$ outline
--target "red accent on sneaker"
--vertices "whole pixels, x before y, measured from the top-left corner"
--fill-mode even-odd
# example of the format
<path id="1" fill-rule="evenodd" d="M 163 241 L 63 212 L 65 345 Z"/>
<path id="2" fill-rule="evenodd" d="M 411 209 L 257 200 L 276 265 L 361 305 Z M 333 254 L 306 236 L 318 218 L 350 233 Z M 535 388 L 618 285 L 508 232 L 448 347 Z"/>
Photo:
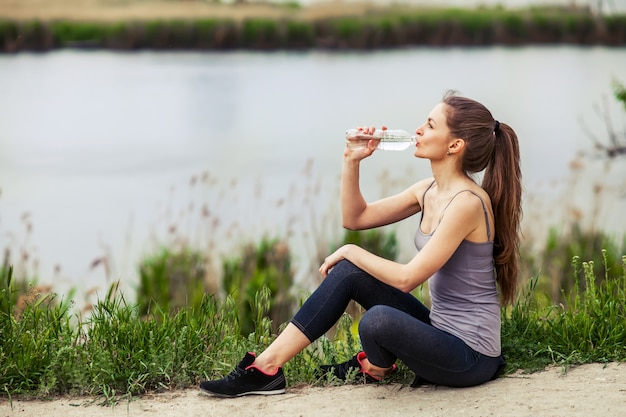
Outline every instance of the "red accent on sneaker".
<path id="1" fill-rule="evenodd" d="M 360 351 L 362 352 L 357 353 L 356 357 L 358 362 L 361 367 L 362 370 L 363 363 L 362 361 L 367 358 L 367 357 L 364 351 Z"/>
<path id="2" fill-rule="evenodd" d="M 255 366 L 253 361 L 253 363 L 245 368 L 245 370 L 249 370 L 249 369 L 253 368 L 257 370 L 263 374 L 267 376 L 274 376 L 279 372 L 280 368 L 280 367 L 276 369 L 273 373 L 268 373 Z M 256 354 L 253 352 L 247 352 L 251 355 L 256 358 Z"/>
<path id="3" fill-rule="evenodd" d="M 368 372 L 364 371 L 363 368 L 363 363 L 362 361 L 367 358 L 366 353 L 362 351 L 358 353 L 357 353 L 356 357 L 358 362 L 360 366 L 360 371 L 365 374 L 369 376 L 371 378 L 376 381 L 381 381 L 382 379 L 374 376 Z M 394 363 L 391 367 L 391 373 L 395 373 L 397 368 L 395 364 Z"/>
<path id="4" fill-rule="evenodd" d="M 262 370 L 253 364 L 244 369 L 247 370 L 248 370 L 252 368 L 257 370 L 261 373 L 267 376 L 274 376 L 279 372 L 280 368 L 277 368 L 273 373 L 269 373 Z"/>

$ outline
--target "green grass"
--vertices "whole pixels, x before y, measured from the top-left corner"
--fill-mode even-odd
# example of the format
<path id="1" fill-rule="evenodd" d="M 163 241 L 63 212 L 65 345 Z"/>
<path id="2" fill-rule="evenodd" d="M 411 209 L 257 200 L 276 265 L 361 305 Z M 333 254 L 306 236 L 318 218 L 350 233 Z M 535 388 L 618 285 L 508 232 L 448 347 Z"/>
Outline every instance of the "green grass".
<path id="1" fill-rule="evenodd" d="M 600 281 L 595 274 L 593 262 L 581 262 L 579 257 L 573 257 L 574 271 L 583 270 L 584 282 L 577 280 L 572 290 L 564 295 L 564 302 L 556 304 L 550 303 L 547 297 L 536 291 L 537 279 L 531 280 L 527 288 L 521 294 L 516 304 L 503 314 L 502 335 L 503 350 L 508 362 L 508 370 L 512 371 L 517 369 L 536 370 L 554 363 L 565 365 L 595 362 L 626 361 L 626 256 L 622 256 L 622 271 L 605 268 L 606 274 Z M 606 263 L 606 251 L 602 250 L 604 257 Z"/>
<path id="2" fill-rule="evenodd" d="M 96 303 L 90 316 L 85 318 L 73 314 L 69 300 L 57 300 L 47 295 L 33 295 L 26 304 L 18 308 L 11 268 L 4 268 L 0 277 L 4 284 L 0 291 L 2 310 L 0 314 L 0 386 L 5 396 L 25 395 L 39 397 L 61 394 L 90 395 L 107 402 L 151 392 L 195 386 L 202 379 L 219 377 L 229 372 L 246 351 L 260 351 L 273 340 L 272 324 L 266 314 L 271 304 L 271 296 L 267 287 L 258 291 L 253 302 L 255 330 L 248 335 L 241 335 L 234 301 L 230 298 L 221 300 L 206 294 L 199 307 L 180 308 L 173 313 L 154 308 L 148 316 L 141 315 L 138 306 L 131 303 L 113 285 L 105 298 Z M 508 362 L 507 373 L 519 369 L 534 371 L 551 364 L 567 365 L 592 362 L 626 361 L 626 256 L 623 256 L 622 271 L 608 271 L 601 281 L 595 278 L 593 264 L 574 258 L 574 264 L 584 272 L 585 282 L 579 282 L 565 297 L 566 303 L 554 305 L 536 291 L 536 280 L 531 280 L 513 307 L 503 311 L 502 338 L 503 350 Z M 284 367 L 290 384 L 335 384 L 339 381 L 315 379 L 314 370 L 319 364 L 348 359 L 359 349 L 358 339 L 351 329 L 352 319 L 346 314 L 337 327 L 334 339 L 321 338 Z M 391 381 L 409 384 L 413 375 L 401 364 L 400 371 Z"/>

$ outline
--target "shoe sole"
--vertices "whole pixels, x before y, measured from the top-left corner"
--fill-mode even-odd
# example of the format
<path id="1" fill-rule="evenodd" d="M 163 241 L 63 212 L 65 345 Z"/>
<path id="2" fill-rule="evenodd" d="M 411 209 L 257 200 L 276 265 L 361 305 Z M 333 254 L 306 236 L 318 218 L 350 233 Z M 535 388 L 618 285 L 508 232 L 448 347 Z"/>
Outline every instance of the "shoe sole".
<path id="1" fill-rule="evenodd" d="M 276 395 L 285 393 L 285 389 L 281 389 L 268 391 L 250 391 L 238 394 L 229 395 L 229 394 L 218 393 L 210 391 L 205 390 L 200 388 L 201 393 L 205 394 L 205 395 L 218 397 L 225 398 L 235 398 L 244 396 L 249 395 Z"/>

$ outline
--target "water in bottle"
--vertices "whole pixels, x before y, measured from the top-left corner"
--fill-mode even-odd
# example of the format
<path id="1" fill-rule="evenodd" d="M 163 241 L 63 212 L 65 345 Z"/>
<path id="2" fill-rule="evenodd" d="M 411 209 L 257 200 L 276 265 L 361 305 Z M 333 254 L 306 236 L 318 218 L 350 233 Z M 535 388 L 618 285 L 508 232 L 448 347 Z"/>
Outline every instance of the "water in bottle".
<path id="1" fill-rule="evenodd" d="M 361 149 L 366 148 L 370 140 L 378 141 L 377 149 L 384 150 L 405 150 L 416 143 L 416 137 L 403 130 L 395 129 L 389 129 L 383 130 L 377 128 L 373 134 L 366 134 L 357 129 L 349 129 L 346 133 L 346 137 L 347 147 L 350 149 Z"/>

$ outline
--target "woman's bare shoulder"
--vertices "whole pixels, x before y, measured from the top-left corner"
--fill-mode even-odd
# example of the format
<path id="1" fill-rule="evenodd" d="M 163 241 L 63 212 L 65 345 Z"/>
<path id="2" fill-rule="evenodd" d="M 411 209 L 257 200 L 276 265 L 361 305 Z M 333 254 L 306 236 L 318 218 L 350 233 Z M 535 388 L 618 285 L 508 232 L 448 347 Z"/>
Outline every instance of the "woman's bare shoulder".
<path id="1" fill-rule="evenodd" d="M 434 177 L 430 177 L 421 180 L 413 184 L 410 188 L 412 191 L 418 194 L 420 198 L 427 189 L 432 185 L 434 181 Z"/>
<path id="2" fill-rule="evenodd" d="M 421 207 L 424 194 L 433 183 L 435 178 L 431 177 L 419 181 L 410 186 L 406 191 L 412 195 L 417 201 Z"/>

